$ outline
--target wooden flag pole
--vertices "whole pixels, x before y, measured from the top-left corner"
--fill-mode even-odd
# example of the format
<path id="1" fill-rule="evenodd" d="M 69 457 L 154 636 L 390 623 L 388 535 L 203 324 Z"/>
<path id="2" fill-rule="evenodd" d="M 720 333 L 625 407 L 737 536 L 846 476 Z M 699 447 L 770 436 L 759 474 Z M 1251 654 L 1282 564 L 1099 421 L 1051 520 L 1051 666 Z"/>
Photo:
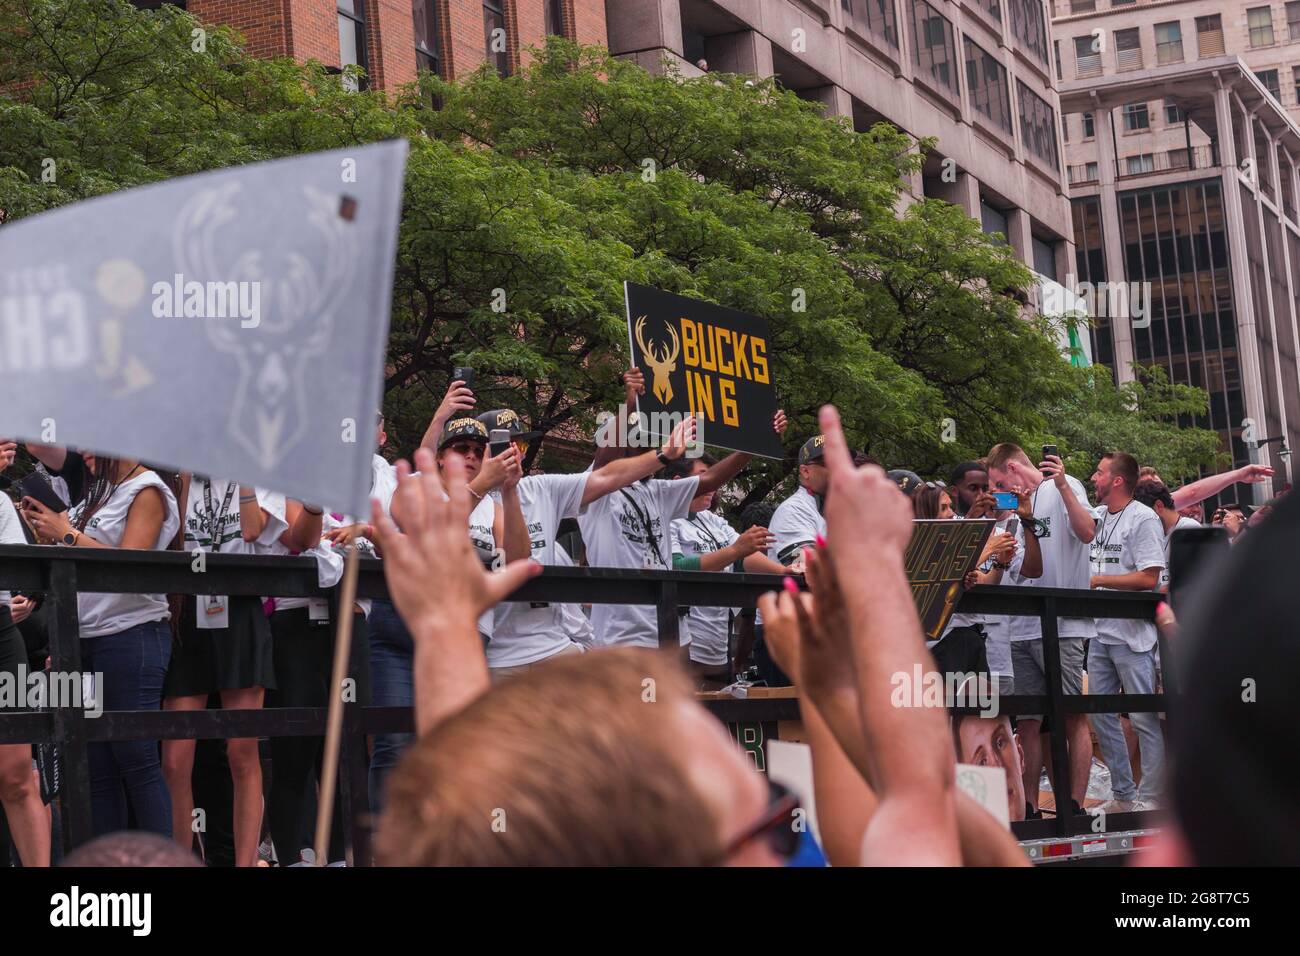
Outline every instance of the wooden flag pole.
<path id="1" fill-rule="evenodd" d="M 336 637 L 329 698 L 327 726 L 319 788 L 318 812 L 315 835 L 315 863 L 319 866 L 326 865 L 341 741 L 343 712 L 342 687 L 347 676 L 352 634 L 353 612 L 359 566 L 355 542 L 348 541 L 336 626 Z"/>

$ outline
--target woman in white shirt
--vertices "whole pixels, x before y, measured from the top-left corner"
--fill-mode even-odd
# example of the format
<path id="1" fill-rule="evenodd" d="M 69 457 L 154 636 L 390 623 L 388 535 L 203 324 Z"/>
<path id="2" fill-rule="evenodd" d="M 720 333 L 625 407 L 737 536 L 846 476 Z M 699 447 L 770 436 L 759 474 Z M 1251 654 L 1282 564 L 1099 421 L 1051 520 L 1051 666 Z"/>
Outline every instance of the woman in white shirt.
<path id="1" fill-rule="evenodd" d="M 92 478 L 83 499 L 67 512 L 54 512 L 28 496 L 22 503 L 30 526 L 40 539 L 76 547 L 165 550 L 180 530 L 174 476 L 163 477 L 138 461 L 100 456 L 82 453 Z M 167 594 L 116 594 L 81 592 L 78 596 L 82 673 L 92 675 L 94 697 L 103 710 L 160 710 L 163 685 L 173 646 Z M 171 799 L 162 777 L 158 740 L 132 740 L 89 744 L 93 827 L 97 835 L 127 828 L 129 804 L 136 829 L 172 835 Z"/>
<path id="2" fill-rule="evenodd" d="M 166 678 L 164 709 L 179 711 L 205 710 L 211 693 L 219 692 L 222 708 L 240 710 L 261 709 L 265 690 L 275 688 L 270 626 L 260 598 L 246 595 L 184 596 L 177 636 Z M 270 493 L 220 479 L 182 475 L 184 549 L 188 552 L 249 553 L 279 537 L 288 526 L 271 512 Z M 252 866 L 257 863 L 263 808 L 262 774 L 257 737 L 226 740 L 225 747 L 233 785 L 233 831 L 236 866 Z M 184 849 L 192 848 L 194 797 L 192 782 L 197 740 L 175 739 L 162 742 L 163 771 L 171 795 L 173 837 Z"/>
<path id="3" fill-rule="evenodd" d="M 50 831 L 48 811 L 43 804 L 32 768 L 32 747 L 29 743 L 0 745 L 0 802 L 21 863 L 25 867 L 49 866 L 50 861 Z M 15 686 L 26 688 L 18 679 L 19 670 L 27 665 L 27 650 L 22 636 L 10 613 L 11 592 L 0 590 L 0 674 L 9 675 Z M 0 544 L 26 544 L 19 517 L 9 496 L 0 494 Z"/>

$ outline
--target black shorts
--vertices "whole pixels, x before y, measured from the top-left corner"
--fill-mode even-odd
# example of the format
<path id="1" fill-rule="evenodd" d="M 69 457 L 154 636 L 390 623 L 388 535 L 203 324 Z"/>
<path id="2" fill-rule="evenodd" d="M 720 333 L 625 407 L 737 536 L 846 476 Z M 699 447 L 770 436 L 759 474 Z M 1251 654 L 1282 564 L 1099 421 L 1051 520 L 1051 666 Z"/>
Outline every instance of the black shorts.
<path id="1" fill-rule="evenodd" d="M 10 703 L 9 709 L 25 710 L 27 683 L 16 683 L 20 667 L 26 669 L 29 663 L 25 643 L 18 628 L 13 622 L 8 606 L 0 606 L 0 675 L 12 675 L 13 689 L 18 695 L 18 699 Z M 2 695 L 0 699 L 0 708 L 5 708 L 7 695 Z"/>

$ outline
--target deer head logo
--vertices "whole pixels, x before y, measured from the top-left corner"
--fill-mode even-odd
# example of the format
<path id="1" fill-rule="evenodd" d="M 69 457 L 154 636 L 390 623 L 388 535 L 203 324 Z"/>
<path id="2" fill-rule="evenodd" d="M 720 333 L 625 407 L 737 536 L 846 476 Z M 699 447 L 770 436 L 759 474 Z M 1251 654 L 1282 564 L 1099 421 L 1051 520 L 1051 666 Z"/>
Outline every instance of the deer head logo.
<path id="1" fill-rule="evenodd" d="M 652 343 L 647 343 L 643 334 L 643 326 L 647 318 L 643 315 L 637 319 L 634 330 L 636 341 L 653 373 L 652 392 L 662 404 L 667 405 L 671 400 L 673 393 L 669 375 L 677 369 L 676 361 L 680 352 L 680 342 L 676 329 L 669 323 L 665 323 L 672 341 L 671 348 L 664 348 L 662 356 L 656 353 Z"/>

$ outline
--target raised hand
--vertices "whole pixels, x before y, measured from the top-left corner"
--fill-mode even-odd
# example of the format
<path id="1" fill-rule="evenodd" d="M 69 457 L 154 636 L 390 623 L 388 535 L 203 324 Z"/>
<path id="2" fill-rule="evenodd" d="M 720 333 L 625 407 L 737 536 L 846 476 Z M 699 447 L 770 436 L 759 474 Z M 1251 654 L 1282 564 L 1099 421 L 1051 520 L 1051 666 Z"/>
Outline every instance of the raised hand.
<path id="1" fill-rule="evenodd" d="M 475 407 L 476 401 L 473 391 L 460 380 L 454 380 L 449 385 L 436 413 L 438 419 L 445 422 L 460 412 L 469 410 Z"/>
<path id="2" fill-rule="evenodd" d="M 760 525 L 754 525 L 738 536 L 736 543 L 742 558 L 755 553 L 766 553 L 775 537 L 768 529 Z"/>
<path id="3" fill-rule="evenodd" d="M 520 465 L 519 457 L 516 447 L 512 444 L 498 456 L 491 456 L 490 445 L 483 450 L 485 455 L 480 471 L 480 475 L 490 491 L 501 487 L 513 474 L 519 471 Z M 514 478 L 517 484 L 518 477 Z"/>
<path id="4" fill-rule="evenodd" d="M 1039 468 L 1045 478 L 1053 481 L 1063 493 L 1068 487 L 1066 480 L 1066 472 L 1060 456 L 1048 456 L 1039 464 Z"/>
<path id="5" fill-rule="evenodd" d="M 681 421 L 673 430 L 661 451 L 664 456 L 671 460 L 679 459 L 684 455 L 690 445 L 694 443 L 697 430 L 697 425 L 695 416 L 689 416 Z"/>

